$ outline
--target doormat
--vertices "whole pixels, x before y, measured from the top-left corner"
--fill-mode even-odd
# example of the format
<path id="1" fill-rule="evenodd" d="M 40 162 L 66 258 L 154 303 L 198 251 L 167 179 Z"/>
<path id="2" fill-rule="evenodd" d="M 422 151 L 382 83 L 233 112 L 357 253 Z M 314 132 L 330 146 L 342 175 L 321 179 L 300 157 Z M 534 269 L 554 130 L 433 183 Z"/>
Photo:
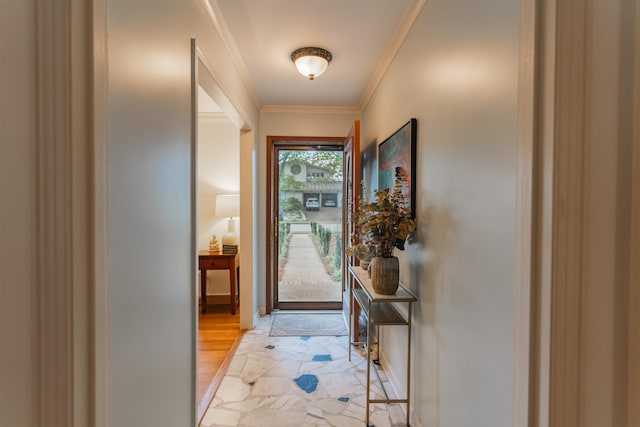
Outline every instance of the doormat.
<path id="1" fill-rule="evenodd" d="M 330 314 L 326 314 L 279 314 L 273 315 L 269 336 L 344 336 L 348 334 L 347 327 L 342 313 Z"/>

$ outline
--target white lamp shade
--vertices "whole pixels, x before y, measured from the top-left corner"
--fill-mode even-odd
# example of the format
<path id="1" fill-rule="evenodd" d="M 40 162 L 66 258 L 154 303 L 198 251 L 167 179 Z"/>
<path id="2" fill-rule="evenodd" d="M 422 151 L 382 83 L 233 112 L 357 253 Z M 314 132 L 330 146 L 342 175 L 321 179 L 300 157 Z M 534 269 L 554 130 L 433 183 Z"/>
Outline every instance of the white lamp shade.
<path id="1" fill-rule="evenodd" d="M 239 195 L 218 195 L 216 198 L 216 206 L 215 215 L 218 217 L 226 217 L 230 218 L 239 216 Z"/>
<path id="2" fill-rule="evenodd" d="M 312 79 L 319 76 L 325 72 L 328 66 L 328 62 L 325 58 L 318 56 L 313 56 L 303 56 L 297 59 L 295 62 L 296 67 L 301 74 L 306 77 Z"/>

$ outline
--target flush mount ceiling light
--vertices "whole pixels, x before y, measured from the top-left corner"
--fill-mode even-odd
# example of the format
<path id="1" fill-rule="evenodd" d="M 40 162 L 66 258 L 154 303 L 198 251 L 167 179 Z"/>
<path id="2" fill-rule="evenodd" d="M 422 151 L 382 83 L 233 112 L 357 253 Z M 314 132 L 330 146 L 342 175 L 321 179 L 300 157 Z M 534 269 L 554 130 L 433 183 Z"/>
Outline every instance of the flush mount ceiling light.
<path id="1" fill-rule="evenodd" d="M 332 59 L 332 54 L 328 51 L 324 49 L 316 47 L 305 47 L 294 50 L 291 54 L 291 58 L 300 73 L 311 80 L 319 76 L 324 73 Z"/>

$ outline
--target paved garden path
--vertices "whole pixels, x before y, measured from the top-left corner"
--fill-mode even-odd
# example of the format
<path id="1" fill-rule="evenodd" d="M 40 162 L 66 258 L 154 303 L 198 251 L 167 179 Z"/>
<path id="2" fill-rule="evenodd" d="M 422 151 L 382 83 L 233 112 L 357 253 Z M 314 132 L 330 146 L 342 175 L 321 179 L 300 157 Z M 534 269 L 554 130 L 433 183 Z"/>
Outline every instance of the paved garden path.
<path id="1" fill-rule="evenodd" d="M 279 301 L 341 301 L 341 283 L 333 280 L 329 275 L 311 238 L 309 233 L 292 233 L 290 238 L 287 257 L 279 278 Z"/>

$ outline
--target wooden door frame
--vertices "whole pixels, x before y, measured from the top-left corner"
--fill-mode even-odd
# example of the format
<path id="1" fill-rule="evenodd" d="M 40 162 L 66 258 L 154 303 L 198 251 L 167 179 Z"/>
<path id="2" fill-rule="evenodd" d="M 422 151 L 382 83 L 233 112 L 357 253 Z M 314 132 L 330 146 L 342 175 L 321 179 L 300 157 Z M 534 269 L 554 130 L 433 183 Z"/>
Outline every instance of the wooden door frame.
<path id="1" fill-rule="evenodd" d="M 356 120 L 345 140 L 343 151 L 345 156 L 343 160 L 344 167 L 343 178 L 343 196 L 345 200 L 343 207 L 343 225 L 342 229 L 343 237 L 343 244 L 347 244 L 347 238 L 350 239 L 349 243 L 352 247 L 357 243 L 355 237 L 351 235 L 351 224 L 349 224 L 350 219 L 358 206 L 361 195 L 359 191 L 361 182 L 360 120 Z M 343 254 L 342 264 L 343 272 L 342 288 L 343 294 L 343 315 L 352 323 L 352 314 L 354 319 L 358 319 L 359 313 L 359 307 L 351 307 L 350 291 L 354 284 L 354 280 L 348 272 L 348 267 L 354 263 L 359 264 L 357 258 Z M 356 320 L 352 325 L 353 337 L 359 337 L 359 326 Z M 351 192 L 351 200 L 348 199 Z M 347 168 L 349 162 L 352 164 Z M 348 156 L 353 160 L 349 161 Z"/>
<path id="2" fill-rule="evenodd" d="M 275 251 L 278 236 L 276 209 L 273 196 L 276 192 L 277 178 L 274 180 L 277 163 L 275 156 L 277 146 L 289 147 L 292 149 L 304 147 L 325 146 L 344 147 L 344 137 L 294 136 L 267 136 L 267 151 L 266 204 L 266 210 L 265 214 L 266 226 L 266 301 L 265 311 L 268 315 L 275 309 L 274 304 L 276 292 L 277 270 L 273 268 L 273 264 L 277 258 Z M 338 309 L 342 308 L 342 302 L 318 302 L 314 304 L 314 309 Z M 308 309 L 308 303 L 293 303 L 286 303 L 284 308 L 293 310 Z"/>

